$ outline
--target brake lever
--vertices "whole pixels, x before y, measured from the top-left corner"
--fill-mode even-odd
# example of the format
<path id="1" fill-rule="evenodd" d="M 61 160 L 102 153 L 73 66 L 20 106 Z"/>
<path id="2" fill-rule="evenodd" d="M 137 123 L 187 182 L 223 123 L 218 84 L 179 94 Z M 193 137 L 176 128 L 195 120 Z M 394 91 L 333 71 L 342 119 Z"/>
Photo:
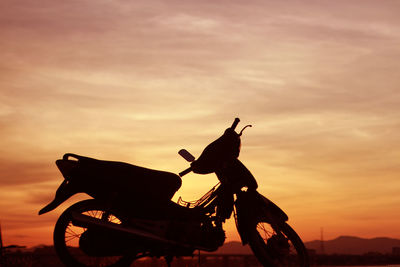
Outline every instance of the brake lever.
<path id="1" fill-rule="evenodd" d="M 244 130 L 248 127 L 252 127 L 252 125 L 247 125 L 240 131 L 239 136 L 241 136 Z"/>

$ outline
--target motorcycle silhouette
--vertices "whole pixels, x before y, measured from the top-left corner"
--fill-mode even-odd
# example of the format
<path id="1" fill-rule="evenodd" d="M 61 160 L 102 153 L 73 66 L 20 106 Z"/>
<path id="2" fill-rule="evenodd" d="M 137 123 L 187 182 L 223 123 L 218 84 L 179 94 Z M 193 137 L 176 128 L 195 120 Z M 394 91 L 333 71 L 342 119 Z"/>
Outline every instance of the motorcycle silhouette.
<path id="1" fill-rule="evenodd" d="M 182 150 L 178 153 L 191 163 L 189 168 L 177 175 L 172 173 L 148 169 L 121 162 L 104 161 L 68 153 L 55 162 L 65 179 L 56 191 L 55 199 L 39 211 L 39 215 L 52 211 L 75 193 L 85 193 L 94 198 L 81 201 L 72 205 L 63 212 L 56 223 L 53 236 L 55 249 L 62 262 L 68 266 L 129 266 L 134 260 L 144 257 L 165 257 L 169 267 L 173 257 L 193 256 L 196 249 L 209 252 L 217 250 L 225 242 L 225 233 L 222 225 L 233 213 L 238 231 L 243 245 L 248 244 L 260 263 L 265 267 L 279 267 L 286 266 L 309 267 L 307 251 L 301 239 L 287 223 L 288 217 L 278 206 L 257 192 L 257 182 L 251 173 L 238 159 L 241 142 L 240 138 L 246 126 L 238 134 L 234 131 L 240 119 L 236 118 L 231 127 L 225 130 L 222 136 L 207 146 L 197 160 L 186 150 Z M 215 173 L 220 182 L 196 202 L 185 202 L 181 198 L 175 203 L 171 199 L 181 185 L 181 177 L 192 171 L 198 174 Z"/>

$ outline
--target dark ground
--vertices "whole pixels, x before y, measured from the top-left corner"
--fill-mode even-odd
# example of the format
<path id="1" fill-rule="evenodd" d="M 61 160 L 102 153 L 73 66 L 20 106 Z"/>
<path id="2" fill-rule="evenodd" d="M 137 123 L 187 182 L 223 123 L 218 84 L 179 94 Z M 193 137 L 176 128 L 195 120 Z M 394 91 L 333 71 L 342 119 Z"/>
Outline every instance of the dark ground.
<path id="1" fill-rule="evenodd" d="M 53 267 L 64 266 L 56 256 L 53 246 L 37 248 L 33 251 L 4 251 L 0 261 L 0 267 Z M 201 254 L 199 259 L 198 255 L 191 257 L 175 258 L 171 267 L 254 267 L 261 266 L 253 255 L 236 255 L 223 254 L 219 255 L 215 254 Z M 400 264 L 400 255 L 373 253 L 369 253 L 362 255 L 340 255 L 336 254 L 330 255 L 317 255 L 310 252 L 310 259 L 313 266 L 339 265 L 344 266 L 377 265 Z M 134 262 L 130 267 L 166 267 L 165 259 L 150 258 L 145 258 Z"/>

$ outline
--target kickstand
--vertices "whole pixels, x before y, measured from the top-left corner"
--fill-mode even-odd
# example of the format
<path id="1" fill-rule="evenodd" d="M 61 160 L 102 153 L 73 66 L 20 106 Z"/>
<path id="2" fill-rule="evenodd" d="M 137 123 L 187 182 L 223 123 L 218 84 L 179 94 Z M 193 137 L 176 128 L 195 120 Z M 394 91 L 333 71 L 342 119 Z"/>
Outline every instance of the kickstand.
<path id="1" fill-rule="evenodd" d="M 173 259 L 173 256 L 169 255 L 168 255 L 164 257 L 166 258 L 165 259 L 168 267 L 171 267 L 171 263 Z"/>

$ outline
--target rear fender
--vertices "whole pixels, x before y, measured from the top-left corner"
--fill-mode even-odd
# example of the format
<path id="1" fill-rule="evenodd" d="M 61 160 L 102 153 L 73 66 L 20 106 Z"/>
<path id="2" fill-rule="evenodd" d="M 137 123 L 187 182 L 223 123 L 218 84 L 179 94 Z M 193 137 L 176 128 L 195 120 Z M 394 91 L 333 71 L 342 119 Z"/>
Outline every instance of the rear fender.
<path id="1" fill-rule="evenodd" d="M 287 221 L 288 217 L 283 210 L 282 210 L 275 204 L 271 201 L 254 190 L 249 190 L 246 192 L 240 192 L 237 196 L 235 203 L 235 216 L 237 229 L 241 238 L 243 244 L 248 244 L 248 229 L 251 229 L 251 227 L 255 227 L 257 223 L 261 221 L 269 223 L 273 225 L 279 224 Z"/>
<path id="2" fill-rule="evenodd" d="M 67 180 L 64 180 L 59 187 L 56 192 L 56 194 L 54 200 L 52 201 L 47 205 L 39 211 L 39 215 L 41 215 L 48 212 L 53 210 L 56 208 L 73 195 L 79 192 L 75 190 L 74 189 L 72 185 L 71 187 L 71 182 Z"/>
<path id="3" fill-rule="evenodd" d="M 39 211 L 39 215 L 46 213 L 53 210 L 73 195 L 80 192 L 73 186 L 74 182 L 73 181 L 71 185 L 72 176 L 78 165 L 78 161 L 76 156 L 72 154 L 65 154 L 63 159 L 57 160 L 56 164 L 58 168 L 64 177 L 65 179 L 61 184 L 57 190 L 54 200 L 42 209 Z M 69 157 L 72 157 L 76 160 L 69 160 Z"/>

